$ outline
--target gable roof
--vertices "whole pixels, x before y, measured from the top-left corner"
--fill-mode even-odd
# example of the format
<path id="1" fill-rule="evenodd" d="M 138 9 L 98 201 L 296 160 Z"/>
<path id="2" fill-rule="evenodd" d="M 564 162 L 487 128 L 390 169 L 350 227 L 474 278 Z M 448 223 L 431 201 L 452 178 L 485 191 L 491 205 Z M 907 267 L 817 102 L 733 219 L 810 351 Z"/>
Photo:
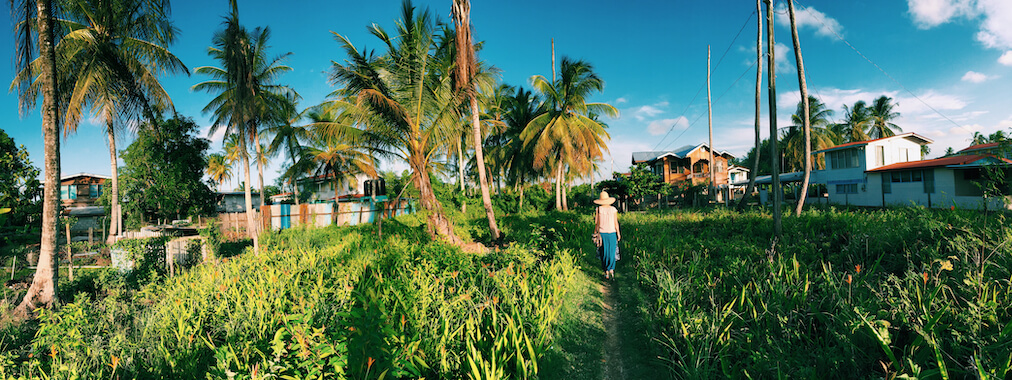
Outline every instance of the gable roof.
<path id="1" fill-rule="evenodd" d="M 62 176 L 60 180 L 63 181 L 70 179 L 82 177 L 90 177 L 102 179 L 111 179 L 111 177 L 109 176 L 90 173 L 83 172 L 79 173 Z"/>
<path id="2" fill-rule="evenodd" d="M 708 147 L 707 143 L 701 143 L 696 145 L 686 145 L 671 151 L 658 151 L 636 152 L 632 152 L 632 163 L 635 164 L 653 161 L 666 156 L 672 156 L 676 158 L 685 158 L 694 151 L 703 147 Z M 726 151 L 713 150 L 715 155 L 724 155 L 734 157 L 733 155 Z"/>
<path id="3" fill-rule="evenodd" d="M 1012 164 L 1012 160 L 996 157 L 992 155 L 960 155 L 926 160 L 904 162 L 883 166 L 866 171 L 869 172 L 878 172 L 940 167 L 963 168 L 979 167 L 983 165 L 994 164 L 1001 164 L 1008 165 Z"/>
<path id="4" fill-rule="evenodd" d="M 867 145 L 870 143 L 882 140 L 901 138 L 906 138 L 920 140 L 920 142 L 914 141 L 921 145 L 926 145 L 931 143 L 934 141 L 913 132 L 908 132 L 892 136 L 881 138 L 863 141 L 847 143 L 812 152 L 813 154 L 839 150 L 863 146 Z"/>

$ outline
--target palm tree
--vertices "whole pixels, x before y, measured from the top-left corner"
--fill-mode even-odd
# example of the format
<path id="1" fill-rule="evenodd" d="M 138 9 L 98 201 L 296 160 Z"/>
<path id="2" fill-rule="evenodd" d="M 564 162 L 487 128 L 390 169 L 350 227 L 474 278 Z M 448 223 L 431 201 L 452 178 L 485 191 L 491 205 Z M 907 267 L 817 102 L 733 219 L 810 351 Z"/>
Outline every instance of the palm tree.
<path id="1" fill-rule="evenodd" d="M 42 126 L 44 141 L 44 163 L 45 169 L 43 199 L 42 227 L 39 259 L 32 283 L 15 312 L 17 316 L 25 318 L 38 307 L 48 307 L 57 302 L 58 263 L 56 259 L 58 219 L 60 196 L 60 152 L 59 137 L 60 131 L 57 65 L 54 43 L 54 13 L 53 0 L 11 0 L 11 5 L 15 31 L 15 63 L 19 71 L 27 74 L 16 77 L 11 86 L 19 91 L 20 110 L 22 115 L 35 106 L 38 95 L 42 94 Z M 33 64 L 36 45 L 40 59 Z M 32 82 L 38 82 L 41 86 L 32 90 Z"/>
<path id="2" fill-rule="evenodd" d="M 470 13 L 470 0 L 454 0 L 452 7 L 452 16 L 456 30 L 455 40 L 456 44 L 456 64 L 454 69 L 457 88 L 469 101 L 473 141 L 477 163 L 478 174 L 483 203 L 485 209 L 492 238 L 497 242 L 500 238 L 500 232 L 497 225 L 489 193 L 488 182 L 485 169 L 485 161 L 483 151 L 483 141 L 480 124 L 478 104 L 475 85 L 472 81 L 478 67 L 474 45 L 471 38 Z"/>
<path id="3" fill-rule="evenodd" d="M 575 61 L 563 56 L 560 65 L 560 76 L 558 80 L 550 81 L 538 74 L 531 78 L 532 86 L 545 98 L 547 111 L 531 120 L 520 134 L 526 144 L 532 144 L 534 169 L 554 171 L 556 184 L 556 209 L 562 209 L 562 184 L 564 177 L 563 172 L 567 166 L 581 172 L 591 170 L 586 160 L 581 160 L 582 157 L 590 157 L 600 153 L 602 148 L 607 149 L 604 140 L 610 136 L 599 123 L 586 116 L 591 112 L 601 115 L 617 117 L 619 111 L 614 107 L 604 103 L 588 103 L 587 100 L 594 91 L 603 91 L 604 81 L 594 73 L 591 65 L 583 60 Z"/>
<path id="4" fill-rule="evenodd" d="M 237 134 L 226 135 L 223 141 L 223 148 L 226 162 L 230 169 L 242 160 L 243 153 L 241 149 L 242 147 L 242 138 Z M 238 182 L 240 178 L 236 178 Z"/>
<path id="5" fill-rule="evenodd" d="M 793 125 L 789 126 L 781 138 L 784 144 L 783 154 L 784 168 L 791 171 L 797 171 L 804 168 L 805 150 L 805 144 L 803 130 L 803 123 L 804 107 L 803 102 L 799 102 L 796 111 L 791 117 Z M 812 148 L 816 150 L 827 148 L 834 145 L 833 133 L 828 128 L 833 111 L 828 109 L 822 102 L 813 96 L 809 96 L 809 122 L 811 130 Z M 818 168 L 822 167 L 823 163 L 821 159 L 815 163 Z"/>
<path id="6" fill-rule="evenodd" d="M 212 41 L 213 45 L 208 51 L 209 55 L 220 62 L 222 67 L 203 66 L 196 69 L 197 73 L 208 75 L 213 79 L 195 85 L 193 89 L 217 94 L 202 111 L 212 112 L 215 118 L 210 133 L 214 133 L 219 126 L 226 125 L 226 134 L 239 136 L 241 157 L 245 175 L 245 190 L 248 231 L 254 242 L 254 251 L 259 253 L 259 243 L 252 204 L 248 144 L 252 144 L 260 153 L 260 125 L 283 120 L 292 113 L 289 107 L 293 107 L 291 100 L 298 97 L 289 87 L 273 83 L 279 76 L 292 68 L 280 64 L 290 53 L 268 60 L 266 51 L 270 33 L 268 28 L 256 28 L 250 33 L 239 22 L 236 1 L 230 0 L 231 12 L 225 20 L 223 29 L 215 33 Z M 258 167 L 262 173 L 262 164 L 258 162 Z"/>
<path id="7" fill-rule="evenodd" d="M 335 198 L 335 202 L 338 195 L 339 184 L 347 182 L 354 186 L 358 186 L 355 182 L 357 174 L 364 174 L 374 178 L 377 177 L 374 159 L 360 147 L 349 143 L 320 140 L 318 142 L 324 144 L 320 146 L 311 146 L 307 148 L 306 154 L 316 166 L 314 175 L 331 178 Z"/>
<path id="8" fill-rule="evenodd" d="M 274 125 L 267 128 L 266 132 L 269 136 L 273 136 L 267 150 L 271 154 L 275 154 L 283 152 L 291 162 L 283 177 L 287 178 L 292 188 L 296 204 L 300 203 L 299 202 L 298 176 L 307 171 L 305 167 L 299 167 L 300 163 L 300 159 L 304 156 L 304 150 L 303 143 L 309 140 L 311 136 L 311 131 L 307 126 L 297 125 L 298 121 L 302 118 L 304 113 L 314 113 L 310 109 L 303 112 L 294 114 L 284 123 Z"/>
<path id="9" fill-rule="evenodd" d="M 844 118 L 843 123 L 839 124 L 840 128 L 839 134 L 844 138 L 845 142 L 852 142 L 865 141 L 870 139 L 867 133 L 872 122 L 870 110 L 864 101 L 856 101 L 852 107 L 844 106 Z"/>
<path id="10" fill-rule="evenodd" d="M 112 181 L 110 240 L 119 234 L 120 217 L 116 147 L 116 128 L 126 124 L 142 113 L 153 129 L 157 124 L 154 109 L 172 109 L 171 99 L 158 81 L 158 76 L 163 73 L 188 72 L 184 64 L 166 48 L 175 40 L 174 29 L 168 19 L 168 1 L 124 0 L 113 1 L 93 0 L 73 0 L 66 3 L 63 8 L 66 18 L 60 21 L 67 33 L 55 48 L 64 61 L 61 66 L 68 89 L 66 103 L 65 132 L 74 133 L 86 108 L 104 121 L 109 142 Z"/>
<path id="11" fill-rule="evenodd" d="M 220 153 L 215 153 L 208 156 L 208 164 L 205 170 L 208 175 L 218 186 L 220 188 L 223 183 L 231 179 L 232 172 L 231 165 L 225 155 Z"/>
<path id="12" fill-rule="evenodd" d="M 874 100 L 869 112 L 872 123 L 870 127 L 869 136 L 874 139 L 889 137 L 895 135 L 895 131 L 901 131 L 903 130 L 891 121 L 900 117 L 900 113 L 894 111 L 894 107 L 898 105 L 891 103 L 892 99 L 884 95 Z"/>

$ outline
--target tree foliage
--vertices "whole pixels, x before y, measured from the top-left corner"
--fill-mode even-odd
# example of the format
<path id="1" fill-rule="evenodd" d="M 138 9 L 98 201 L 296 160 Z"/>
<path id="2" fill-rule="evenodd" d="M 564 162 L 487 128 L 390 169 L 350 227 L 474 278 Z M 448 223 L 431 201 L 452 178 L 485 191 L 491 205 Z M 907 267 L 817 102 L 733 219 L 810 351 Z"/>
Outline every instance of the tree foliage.
<path id="1" fill-rule="evenodd" d="M 17 146 L 12 138 L 0 128 L 0 210 L 8 210 L 0 212 L 0 247 L 39 239 L 42 207 L 41 200 L 40 182 L 38 181 L 39 169 L 33 166 L 29 158 L 28 150 L 23 145 Z"/>
<path id="2" fill-rule="evenodd" d="M 196 136 L 199 127 L 190 119 L 177 117 L 159 122 L 156 127 L 141 129 L 137 139 L 121 154 L 126 164 L 121 174 L 124 209 L 130 221 L 178 218 L 196 214 L 210 213 L 214 210 L 216 199 L 208 183 L 203 182 L 202 178 L 207 164 L 206 152 L 210 141 Z"/>

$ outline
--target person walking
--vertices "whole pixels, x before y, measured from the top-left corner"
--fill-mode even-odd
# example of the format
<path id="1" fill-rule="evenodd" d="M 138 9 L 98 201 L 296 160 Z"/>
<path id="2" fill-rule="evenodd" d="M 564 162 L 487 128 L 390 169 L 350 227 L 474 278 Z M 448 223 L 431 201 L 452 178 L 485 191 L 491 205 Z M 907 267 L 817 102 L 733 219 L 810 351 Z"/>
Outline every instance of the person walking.
<path id="1" fill-rule="evenodd" d="M 605 191 L 601 191 L 599 198 L 593 202 L 599 206 L 595 212 L 595 231 L 599 233 L 601 237 L 602 244 L 601 248 L 602 252 L 600 256 L 602 262 L 602 266 L 606 279 L 613 279 L 616 260 L 617 241 L 621 240 L 621 235 L 617 218 L 617 209 L 611 205 L 616 201 Z"/>

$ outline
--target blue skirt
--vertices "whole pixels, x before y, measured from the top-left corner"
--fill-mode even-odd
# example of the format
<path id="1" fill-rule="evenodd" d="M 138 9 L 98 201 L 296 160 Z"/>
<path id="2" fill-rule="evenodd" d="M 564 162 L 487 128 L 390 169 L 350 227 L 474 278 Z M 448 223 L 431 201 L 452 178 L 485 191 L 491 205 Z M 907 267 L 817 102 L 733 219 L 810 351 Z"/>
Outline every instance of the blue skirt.
<path id="1" fill-rule="evenodd" d="M 602 240 L 602 248 L 601 246 L 602 254 L 600 255 L 603 270 L 607 271 L 611 271 L 615 269 L 616 259 L 617 235 L 616 233 L 600 233 Z"/>

